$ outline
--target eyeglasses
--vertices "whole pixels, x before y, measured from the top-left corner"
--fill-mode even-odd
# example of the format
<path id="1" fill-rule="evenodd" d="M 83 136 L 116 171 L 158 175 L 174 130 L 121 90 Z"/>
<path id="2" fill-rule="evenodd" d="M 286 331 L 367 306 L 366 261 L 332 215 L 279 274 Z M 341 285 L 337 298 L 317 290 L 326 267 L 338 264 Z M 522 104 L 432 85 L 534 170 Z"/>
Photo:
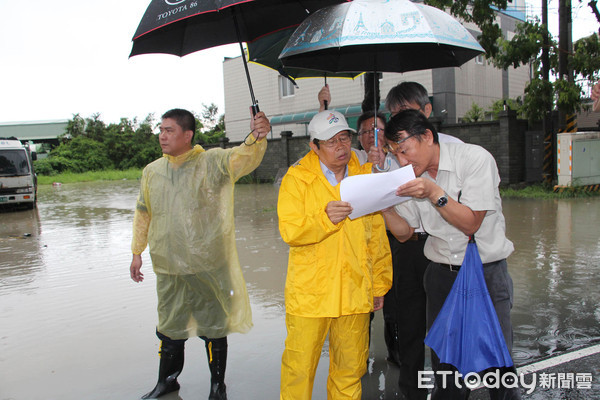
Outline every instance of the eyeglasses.
<path id="1" fill-rule="evenodd" d="M 340 143 L 344 145 L 349 144 L 351 141 L 351 135 L 348 133 L 338 134 L 337 138 L 333 138 L 326 141 L 320 141 L 321 144 L 325 147 L 331 148 L 335 147 L 338 143 Z"/>
<path id="2" fill-rule="evenodd" d="M 412 134 L 399 141 L 392 141 L 388 140 L 386 144 L 385 144 L 383 148 L 384 152 L 388 152 L 395 153 L 399 151 L 400 144 L 411 138 L 415 136 L 415 134 Z"/>
<path id="3" fill-rule="evenodd" d="M 360 135 L 367 134 L 375 134 L 375 131 L 384 133 L 384 128 L 374 128 L 374 127 L 372 128 L 361 130 L 357 133 Z"/>

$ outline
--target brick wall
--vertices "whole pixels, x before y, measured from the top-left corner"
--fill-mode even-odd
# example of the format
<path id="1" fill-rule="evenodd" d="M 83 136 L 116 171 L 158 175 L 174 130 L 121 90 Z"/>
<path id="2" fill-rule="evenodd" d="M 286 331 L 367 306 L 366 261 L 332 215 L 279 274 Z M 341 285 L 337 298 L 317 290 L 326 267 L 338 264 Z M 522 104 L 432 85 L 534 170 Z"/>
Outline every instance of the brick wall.
<path id="1" fill-rule="evenodd" d="M 445 125 L 436 124 L 437 128 L 442 132 L 459 138 L 465 142 L 480 145 L 490 152 L 496 160 L 502 184 L 522 183 L 525 179 L 525 133 L 527 129 L 527 121 L 516 119 L 516 112 L 509 110 L 501 113 L 498 121 L 491 121 Z"/>
<path id="2" fill-rule="evenodd" d="M 517 119 L 514 111 L 509 110 L 501 113 L 499 120 L 464 124 L 454 124 L 442 125 L 440 121 L 431 120 L 441 132 L 455 136 L 468 143 L 480 145 L 489 151 L 496 159 L 502 184 L 522 183 L 525 179 L 525 158 L 527 150 L 525 146 L 525 133 L 527 129 L 527 121 Z M 269 139 L 267 150 L 261 165 L 252 174 L 253 178 L 260 181 L 271 182 L 281 177 L 289 166 L 305 155 L 309 150 L 309 136 L 294 137 L 291 132 L 283 131 L 280 138 Z M 230 142 L 226 139 L 218 145 L 223 148 L 237 146 L 241 142 Z M 206 150 L 217 145 L 206 145 Z"/>

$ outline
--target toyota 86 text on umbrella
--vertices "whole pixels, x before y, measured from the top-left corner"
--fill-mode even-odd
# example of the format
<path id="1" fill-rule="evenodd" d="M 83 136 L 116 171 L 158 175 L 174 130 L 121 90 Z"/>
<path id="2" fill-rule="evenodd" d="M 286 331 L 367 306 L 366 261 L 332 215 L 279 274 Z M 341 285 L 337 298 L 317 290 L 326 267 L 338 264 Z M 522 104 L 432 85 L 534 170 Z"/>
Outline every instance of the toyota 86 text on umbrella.
<path id="1" fill-rule="evenodd" d="M 269 33 L 295 26 L 312 13 L 322 7 L 343 2 L 339 0 L 253 0 L 152 0 L 144 14 L 133 38 L 133 46 L 130 56 L 153 53 L 162 53 L 183 56 L 200 50 L 231 43 L 239 43 L 245 68 L 254 111 L 258 112 L 258 106 L 254 95 L 243 49 L 242 42 L 249 42 Z"/>

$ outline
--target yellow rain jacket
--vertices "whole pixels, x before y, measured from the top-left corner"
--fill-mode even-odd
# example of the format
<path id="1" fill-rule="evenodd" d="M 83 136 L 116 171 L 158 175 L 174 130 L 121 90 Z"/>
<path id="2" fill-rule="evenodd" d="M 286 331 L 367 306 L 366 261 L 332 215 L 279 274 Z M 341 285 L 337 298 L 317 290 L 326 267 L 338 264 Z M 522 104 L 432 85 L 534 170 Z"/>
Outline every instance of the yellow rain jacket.
<path id="1" fill-rule="evenodd" d="M 392 282 L 392 266 L 391 255 L 383 218 L 378 212 L 352 220 L 348 218 L 334 226 L 324 210 L 328 202 L 340 200 L 339 185 L 332 186 L 323 175 L 317 154 L 311 151 L 289 169 L 282 181 L 278 201 L 279 230 L 284 241 L 290 246 L 285 295 L 286 312 L 293 315 L 308 317 L 336 317 L 373 311 L 373 296 L 383 296 L 390 289 Z M 353 151 L 348 166 L 348 175 L 370 174 L 372 165 L 368 163 L 361 166 Z"/>
<path id="2" fill-rule="evenodd" d="M 133 254 L 141 254 L 149 243 L 153 268 L 157 278 L 158 310 L 158 331 L 173 339 L 184 339 L 195 336 L 205 336 L 211 338 L 223 337 L 233 332 L 246 333 L 252 326 L 250 304 L 236 249 L 234 221 L 234 183 L 241 177 L 251 172 L 261 163 L 268 141 L 263 140 L 253 145 L 242 145 L 229 149 L 213 149 L 206 151 L 199 145 L 182 155 L 175 157 L 167 155 L 147 165 L 143 171 L 140 190 L 135 211 L 132 250 Z"/>

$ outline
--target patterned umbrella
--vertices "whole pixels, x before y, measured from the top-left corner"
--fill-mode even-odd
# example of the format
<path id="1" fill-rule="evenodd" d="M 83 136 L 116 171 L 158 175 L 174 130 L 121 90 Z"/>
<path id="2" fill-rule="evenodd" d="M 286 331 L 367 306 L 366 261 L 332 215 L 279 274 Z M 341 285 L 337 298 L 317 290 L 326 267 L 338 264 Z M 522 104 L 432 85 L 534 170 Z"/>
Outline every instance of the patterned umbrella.
<path id="1" fill-rule="evenodd" d="M 484 51 L 472 34 L 458 21 L 440 9 L 406 0 L 357 0 L 322 8 L 304 20 L 294 32 L 279 56 L 284 68 L 305 68 L 337 73 L 374 71 L 373 76 L 376 80 L 377 72 L 400 72 L 445 67 L 458 67 Z M 375 113 L 378 108 L 377 95 L 373 95 Z M 375 146 L 379 145 L 375 134 Z"/>
<path id="2" fill-rule="evenodd" d="M 443 67 L 457 67 L 485 51 L 469 31 L 450 15 L 434 7 L 405 0 L 356 0 L 349 3 L 345 3 L 323 8 L 304 20 L 296 30 L 282 51 L 280 57 L 284 66 L 322 70 L 330 72 L 360 72 L 364 71 L 383 72 L 400 72 Z"/>

